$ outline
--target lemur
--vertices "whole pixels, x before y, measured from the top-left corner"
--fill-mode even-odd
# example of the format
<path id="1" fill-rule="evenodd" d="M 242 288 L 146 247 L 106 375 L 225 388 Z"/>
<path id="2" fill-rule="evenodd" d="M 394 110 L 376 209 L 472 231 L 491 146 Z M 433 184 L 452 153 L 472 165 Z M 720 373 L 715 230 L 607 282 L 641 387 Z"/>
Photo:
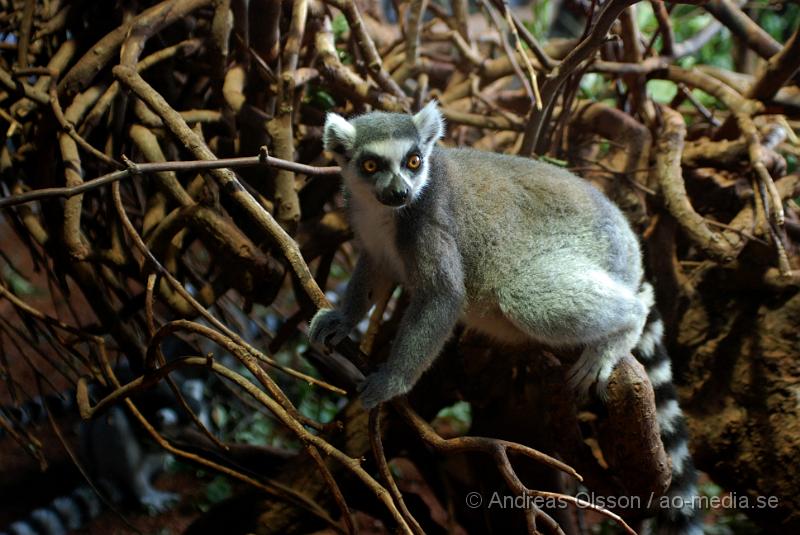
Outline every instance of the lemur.
<path id="1" fill-rule="evenodd" d="M 163 471 L 167 455 L 163 450 L 151 444 L 139 429 L 139 425 L 121 406 L 113 406 L 105 413 L 79 424 L 78 439 L 81 462 L 91 476 L 94 485 L 111 503 L 119 503 L 125 500 L 144 507 L 151 512 L 163 512 L 179 499 L 179 495 L 155 489 L 152 484 L 153 478 Z M 80 483 L 69 492 L 30 512 L 27 517 L 18 519 L 0 531 L 0 535 L 64 535 L 85 526 L 103 511 L 105 505 L 89 484 Z M 163 434 L 188 423 L 171 391 L 163 382 L 134 397 L 137 406 L 153 425 Z M 45 415 L 45 404 L 51 412 L 62 414 L 74 407 L 75 393 L 66 392 L 61 395 L 34 399 L 18 408 L 0 409 L 8 414 L 21 415 L 12 421 L 17 425 L 34 423 Z M 180 380 L 180 388 L 184 398 L 201 420 L 206 420 L 203 382 L 197 379 Z M 127 367 L 118 367 L 117 374 L 127 381 L 133 377 Z M 96 384 L 90 384 L 91 397 L 101 396 L 103 389 Z"/>
<path id="2" fill-rule="evenodd" d="M 435 359 L 458 322 L 508 345 L 534 341 L 553 347 L 583 347 L 581 356 L 568 372 L 568 383 L 580 398 L 585 399 L 594 383 L 601 399 L 613 369 L 621 357 L 633 352 L 646 367 L 655 392 L 662 441 L 672 460 L 673 475 L 669 496 L 685 498 L 686 507 L 662 511 L 661 533 L 700 534 L 699 518 L 689 503 L 696 492 L 696 476 L 687 445 L 687 430 L 672 382 L 670 362 L 662 341 L 663 325 L 655 309 L 653 289 L 644 279 L 639 242 L 622 213 L 606 196 L 588 182 L 559 167 L 531 159 L 468 149 L 443 148 L 435 145 L 444 133 L 444 122 L 435 100 L 414 115 L 373 111 L 349 120 L 329 112 L 323 131 L 323 144 L 340 166 L 349 218 L 362 250 L 338 309 L 320 309 L 311 322 L 309 333 L 312 341 L 335 346 L 347 336 L 377 298 L 396 282 L 412 294 L 386 362 L 361 385 L 361 400 L 366 409 L 408 392 Z"/>

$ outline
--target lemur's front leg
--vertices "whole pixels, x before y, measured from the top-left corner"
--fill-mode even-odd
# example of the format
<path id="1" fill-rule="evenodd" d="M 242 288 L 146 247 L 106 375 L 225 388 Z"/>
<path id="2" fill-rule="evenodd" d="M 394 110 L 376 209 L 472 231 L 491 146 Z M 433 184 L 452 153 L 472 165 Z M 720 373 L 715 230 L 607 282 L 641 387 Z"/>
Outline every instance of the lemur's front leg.
<path id="1" fill-rule="evenodd" d="M 387 289 L 391 283 L 386 279 L 374 268 L 373 263 L 365 254 L 361 254 L 357 262 L 347 286 L 343 300 L 338 309 L 320 309 L 311 320 L 309 336 L 312 341 L 330 346 L 335 346 L 345 339 L 369 309 L 383 289 Z"/>
<path id="2" fill-rule="evenodd" d="M 438 249 L 429 245 L 430 249 L 418 255 L 411 300 L 398 329 L 388 360 L 375 372 L 369 375 L 361 386 L 361 400 L 366 409 L 370 409 L 378 404 L 408 392 L 439 354 L 458 321 L 464 303 L 465 293 L 460 258 L 455 250 L 443 247 Z M 428 234 L 431 242 L 438 242 Z"/>

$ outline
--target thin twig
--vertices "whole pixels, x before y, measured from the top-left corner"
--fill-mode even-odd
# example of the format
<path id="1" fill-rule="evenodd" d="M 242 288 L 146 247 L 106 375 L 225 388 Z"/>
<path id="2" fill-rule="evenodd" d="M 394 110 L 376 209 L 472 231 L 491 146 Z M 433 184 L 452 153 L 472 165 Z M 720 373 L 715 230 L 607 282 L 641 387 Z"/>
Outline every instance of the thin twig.
<path id="1" fill-rule="evenodd" d="M 125 169 L 113 172 L 83 183 L 77 186 L 67 187 L 45 188 L 7 197 L 0 198 L 0 208 L 56 197 L 68 198 L 132 176 L 169 171 L 175 172 L 184 171 L 197 171 L 226 168 L 231 169 L 263 166 L 284 169 L 292 172 L 313 175 L 335 175 L 340 173 L 340 168 L 336 166 L 326 167 L 316 167 L 284 160 L 266 155 L 262 152 L 260 156 L 232 158 L 215 160 L 203 160 L 145 163 L 132 163 Z"/>
<path id="2" fill-rule="evenodd" d="M 417 521 L 407 508 L 403 499 L 402 494 L 398 488 L 388 464 L 383 447 L 381 435 L 381 413 L 382 407 L 378 406 L 370 411 L 369 418 L 369 434 L 372 450 L 380 473 L 400 511 L 411 527 L 415 535 L 424 535 L 424 531 Z"/>

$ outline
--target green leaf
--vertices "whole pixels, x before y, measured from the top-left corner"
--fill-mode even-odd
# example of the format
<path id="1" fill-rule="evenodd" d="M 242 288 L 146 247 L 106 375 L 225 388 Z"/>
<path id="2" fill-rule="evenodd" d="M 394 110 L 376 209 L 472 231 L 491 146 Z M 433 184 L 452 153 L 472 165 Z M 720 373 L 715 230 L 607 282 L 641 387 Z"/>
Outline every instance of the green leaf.
<path id="1" fill-rule="evenodd" d="M 655 80 L 649 80 L 646 85 L 647 92 L 655 102 L 665 104 L 670 103 L 677 93 L 677 86 L 673 81 L 653 79 Z"/>
<path id="2" fill-rule="evenodd" d="M 602 94 L 606 87 L 606 82 L 602 75 L 595 73 L 587 73 L 580 79 L 580 90 L 583 97 L 590 99 L 596 99 L 598 95 Z"/>
<path id="3" fill-rule="evenodd" d="M 650 3 L 640 3 L 635 6 L 636 20 L 639 28 L 641 32 L 651 35 L 658 29 L 658 23 L 652 7 Z"/>
<path id="4" fill-rule="evenodd" d="M 471 407 L 468 402 L 460 401 L 451 406 L 443 408 L 437 415 L 435 419 L 440 421 L 445 420 L 460 434 L 466 433 L 470 426 L 472 421 L 471 411 Z"/>
<path id="5" fill-rule="evenodd" d="M 253 415 L 252 420 L 248 426 L 244 429 L 240 430 L 235 433 L 235 441 L 253 445 L 266 445 L 270 443 L 274 429 L 274 423 L 261 413 Z"/>
<path id="6" fill-rule="evenodd" d="M 212 505 L 223 501 L 232 495 L 232 487 L 229 481 L 224 476 L 216 476 L 206 487 L 206 498 Z"/>
<path id="7" fill-rule="evenodd" d="M 32 284 L 20 273 L 15 270 L 12 266 L 5 264 L 0 274 L 7 284 L 12 293 L 17 296 L 20 297 L 32 296 L 38 293 L 37 288 Z"/>
<path id="8" fill-rule="evenodd" d="M 550 0 L 539 0 L 531 3 L 532 17 L 530 21 L 524 21 L 523 23 L 528 30 L 539 40 L 543 40 L 546 36 L 548 28 L 548 24 L 552 17 L 551 13 L 553 4 Z"/>
<path id="9" fill-rule="evenodd" d="M 539 159 L 543 161 L 557 166 L 566 168 L 568 165 L 567 161 L 551 157 L 546 155 L 542 155 Z"/>
<path id="10" fill-rule="evenodd" d="M 798 157 L 793 154 L 786 154 L 785 157 L 787 164 L 787 174 L 791 174 L 795 173 L 798 167 Z"/>
<path id="11" fill-rule="evenodd" d="M 336 102 L 332 95 L 320 86 L 309 84 L 308 88 L 305 95 L 304 102 L 324 111 L 329 111 L 336 106 Z"/>
<path id="12" fill-rule="evenodd" d="M 338 13 L 334 18 L 332 22 L 332 29 L 334 36 L 335 41 L 339 41 L 344 33 L 349 32 L 349 26 L 348 22 L 346 18 L 342 13 Z"/>

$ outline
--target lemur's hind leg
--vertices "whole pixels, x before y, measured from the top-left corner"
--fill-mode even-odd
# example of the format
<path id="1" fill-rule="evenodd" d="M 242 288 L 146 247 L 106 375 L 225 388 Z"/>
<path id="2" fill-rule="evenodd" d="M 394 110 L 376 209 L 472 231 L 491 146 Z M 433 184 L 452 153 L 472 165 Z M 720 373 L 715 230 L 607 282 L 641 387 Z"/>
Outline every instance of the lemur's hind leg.
<path id="1" fill-rule="evenodd" d="M 570 265 L 565 268 L 563 260 L 538 261 L 536 266 L 528 266 L 523 276 L 514 277 L 517 282 L 505 287 L 498 295 L 500 308 L 507 318 L 535 340 L 554 346 L 583 346 L 584 350 L 579 359 L 568 372 L 569 384 L 580 398 L 586 398 L 593 383 L 598 382 L 598 394 L 603 396 L 610 376 L 618 361 L 633 349 L 641 335 L 652 300 L 652 296 L 639 294 L 627 286 L 613 279 L 604 271 L 592 265 L 578 266 Z"/>
<path id="2" fill-rule="evenodd" d="M 162 452 L 147 454 L 143 459 L 137 471 L 132 475 L 132 479 L 129 483 L 134 494 L 139 502 L 152 512 L 162 512 L 167 510 L 179 500 L 180 496 L 174 493 L 159 490 L 152 485 L 152 480 L 160 473 L 164 471 L 167 458 Z"/>

